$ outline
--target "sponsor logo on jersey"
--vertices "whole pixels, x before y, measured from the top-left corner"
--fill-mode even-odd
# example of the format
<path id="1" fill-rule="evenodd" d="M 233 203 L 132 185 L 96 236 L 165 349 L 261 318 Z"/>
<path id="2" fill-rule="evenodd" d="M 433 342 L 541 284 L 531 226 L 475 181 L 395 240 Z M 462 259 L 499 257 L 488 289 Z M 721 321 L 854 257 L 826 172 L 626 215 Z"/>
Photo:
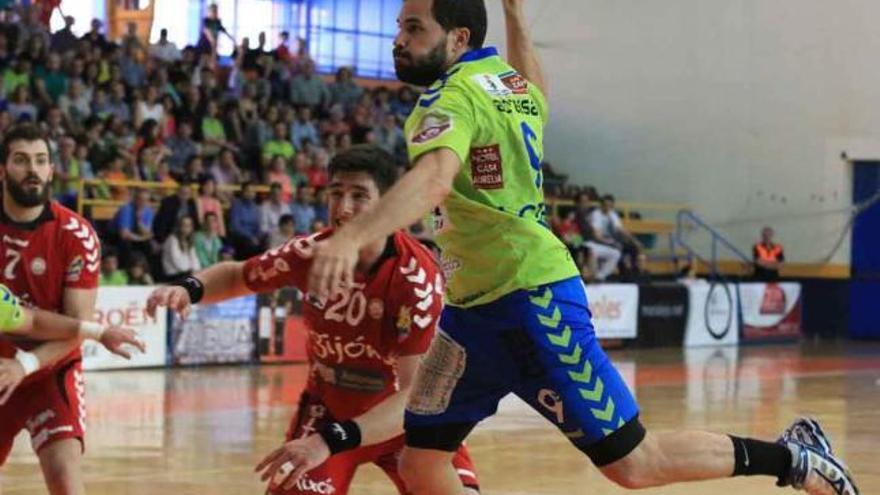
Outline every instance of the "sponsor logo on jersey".
<path id="1" fill-rule="evenodd" d="M 431 111 L 423 116 L 417 129 L 413 134 L 410 140 L 412 144 L 424 144 L 433 140 L 453 129 L 453 121 L 451 115 L 436 111 Z"/>
<path id="2" fill-rule="evenodd" d="M 500 79 L 504 86 L 511 90 L 513 94 L 521 95 L 528 94 L 528 81 L 518 73 L 512 73 L 505 75 L 501 74 Z"/>
<path id="3" fill-rule="evenodd" d="M 30 269 L 33 274 L 37 276 L 44 275 L 46 273 L 47 265 L 46 261 L 40 257 L 35 257 L 31 262 Z"/>
<path id="4" fill-rule="evenodd" d="M 475 189 L 499 189 L 504 187 L 502 159 L 499 145 L 490 145 L 492 146 L 472 148 L 470 154 L 472 183 Z"/>
<path id="5" fill-rule="evenodd" d="M 517 114 L 537 117 L 540 113 L 537 105 L 529 98 L 519 98 L 515 99 L 496 99 L 492 101 L 495 106 L 497 111 L 508 114 Z"/>
<path id="6" fill-rule="evenodd" d="M 297 481 L 296 488 L 300 491 L 314 493 L 321 495 L 331 495 L 335 493 L 336 489 L 333 484 L 331 477 L 321 481 L 313 480 L 306 475 L 305 475 Z"/>
<path id="7" fill-rule="evenodd" d="M 401 342 L 405 340 L 409 336 L 411 332 L 412 321 L 411 308 L 402 305 L 398 314 L 396 325 L 398 332 L 398 340 Z"/>
<path id="8" fill-rule="evenodd" d="M 383 316 L 384 312 L 384 304 L 382 300 L 378 299 L 372 299 L 369 303 L 368 308 L 368 312 L 371 318 L 375 319 L 379 319 Z"/>
<path id="9" fill-rule="evenodd" d="M 392 367 L 396 362 L 396 356 L 390 356 L 373 346 L 370 342 L 366 342 L 364 336 L 362 335 L 353 340 L 347 339 L 339 335 L 332 335 L 328 333 L 321 333 L 310 329 L 309 334 L 309 340 L 312 352 L 316 358 L 338 365 L 350 360 L 369 359 L 381 362 Z"/>
<path id="10" fill-rule="evenodd" d="M 80 280 L 85 264 L 82 256 L 77 255 L 71 262 L 65 272 L 65 280 L 68 282 L 76 282 Z"/>
<path id="11" fill-rule="evenodd" d="M 472 80 L 491 96 L 493 97 L 502 98 L 510 96 L 515 93 L 503 81 L 503 80 L 496 75 L 492 74 L 480 74 L 472 77 Z"/>

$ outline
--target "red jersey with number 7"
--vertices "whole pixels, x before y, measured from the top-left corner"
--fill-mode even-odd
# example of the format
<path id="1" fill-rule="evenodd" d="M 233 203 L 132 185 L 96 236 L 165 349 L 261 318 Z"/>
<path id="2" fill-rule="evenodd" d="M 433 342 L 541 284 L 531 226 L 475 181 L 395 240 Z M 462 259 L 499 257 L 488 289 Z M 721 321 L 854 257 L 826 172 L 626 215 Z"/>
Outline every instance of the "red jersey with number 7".
<path id="1" fill-rule="evenodd" d="M 401 231 L 388 238 L 385 250 L 377 262 L 364 273 L 357 272 L 352 286 L 335 290 L 328 299 L 322 300 L 309 293 L 307 284 L 315 243 L 332 235 L 330 230 L 307 237 L 295 237 L 282 246 L 246 261 L 244 271 L 246 284 L 253 292 L 265 292 L 289 286 L 298 288 L 305 296 L 303 313 L 308 332 L 307 341 L 310 371 L 307 389 L 322 400 L 334 418 L 343 421 L 359 416 L 373 407 L 398 389 L 396 367 L 397 357 L 423 354 L 428 348 L 434 335 L 442 307 L 443 281 L 433 254 L 415 239 Z"/>
<path id="2" fill-rule="evenodd" d="M 8 218 L 0 207 L 0 282 L 6 285 L 25 305 L 63 314 L 63 296 L 66 288 L 97 289 L 101 262 L 99 240 L 90 223 L 79 215 L 56 202 L 48 203 L 40 216 L 32 222 L 18 223 Z M 0 357 L 13 357 L 17 348 L 29 350 L 37 346 L 38 342 L 28 339 L 1 337 L 0 342 Z M 26 381 L 34 380 L 65 364 L 82 357 L 78 348 L 50 368 L 45 368 L 27 377 Z"/>

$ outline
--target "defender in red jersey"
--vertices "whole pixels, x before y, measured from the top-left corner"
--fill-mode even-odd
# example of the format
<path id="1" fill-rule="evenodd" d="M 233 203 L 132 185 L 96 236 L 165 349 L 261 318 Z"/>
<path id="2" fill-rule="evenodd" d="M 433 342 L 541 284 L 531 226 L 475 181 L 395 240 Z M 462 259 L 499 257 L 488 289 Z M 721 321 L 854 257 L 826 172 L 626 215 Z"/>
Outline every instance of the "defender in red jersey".
<path id="1" fill-rule="evenodd" d="M 47 141 L 35 126 L 23 125 L 11 129 L 4 137 L 0 151 L 0 179 L 3 183 L 0 217 L 0 258 L 3 264 L 0 273 L 0 283 L 4 284 L 27 305 L 88 321 L 94 317 L 100 259 L 100 247 L 98 239 L 88 222 L 73 212 L 49 200 L 53 169 Z M 38 456 L 49 492 L 53 494 L 76 494 L 84 492 L 81 473 L 85 416 L 80 348 L 81 337 L 41 344 L 29 339 L 0 340 L 0 357 L 11 358 L 18 352 L 31 352 L 42 368 L 22 380 L 7 403 L 0 405 L 0 465 L 5 461 L 17 433 L 25 427 L 29 430 L 33 447 Z"/>
<path id="2" fill-rule="evenodd" d="M 401 493 L 407 493 L 396 466 L 404 444 L 402 422 L 404 408 L 418 363 L 432 341 L 442 305 L 443 280 L 431 252 L 403 231 L 361 250 L 356 278 L 324 300 L 310 295 L 307 280 L 314 246 L 332 235 L 332 229 L 307 237 L 295 237 L 280 247 L 242 263 L 223 263 L 204 271 L 176 286 L 156 290 L 147 303 L 148 312 L 163 304 L 185 315 L 194 301 L 214 302 L 242 295 L 293 286 L 305 293 L 304 317 L 308 328 L 309 380 L 287 434 L 288 442 L 265 458 L 256 468 L 270 484 L 270 492 L 287 494 L 346 493 L 358 465 L 373 462 L 386 472 Z M 393 158 L 374 146 L 357 146 L 337 156 L 330 165 L 330 217 L 334 229 L 369 209 L 397 178 Z M 463 446 L 452 461 L 466 490 L 478 491 L 476 475 L 466 450 Z"/>

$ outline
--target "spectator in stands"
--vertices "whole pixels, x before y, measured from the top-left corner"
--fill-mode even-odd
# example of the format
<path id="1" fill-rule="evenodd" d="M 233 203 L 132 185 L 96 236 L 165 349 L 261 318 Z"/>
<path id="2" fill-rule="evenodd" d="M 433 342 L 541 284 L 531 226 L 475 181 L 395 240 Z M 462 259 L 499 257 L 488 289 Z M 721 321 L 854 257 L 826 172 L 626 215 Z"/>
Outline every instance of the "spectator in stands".
<path id="1" fill-rule="evenodd" d="M 131 107 L 126 100 L 126 91 L 124 83 L 120 82 L 117 82 L 112 84 L 112 94 L 108 106 L 108 111 L 119 120 L 123 122 L 130 122 L 132 119 Z"/>
<path id="2" fill-rule="evenodd" d="M 294 187 L 292 183 L 291 177 L 288 173 L 287 162 L 281 155 L 275 155 L 272 159 L 265 174 L 267 182 L 271 184 L 279 184 L 281 187 L 281 198 L 283 202 L 290 203 L 293 198 Z"/>
<path id="3" fill-rule="evenodd" d="M 314 62 L 310 60 L 303 60 L 301 73 L 292 78 L 290 85 L 290 102 L 295 106 L 308 106 L 315 110 L 321 110 L 327 105 L 330 100 L 330 94 L 328 86 L 320 77 L 315 74 L 315 69 Z"/>
<path id="4" fill-rule="evenodd" d="M 411 87 L 404 85 L 398 90 L 396 98 L 390 102 L 392 114 L 394 113 L 399 122 L 403 122 L 409 116 L 416 104 L 417 96 Z"/>
<path id="5" fill-rule="evenodd" d="M 225 222 L 223 214 L 223 209 L 218 196 L 217 183 L 212 177 L 208 177 L 199 182 L 199 196 L 196 203 L 198 214 L 198 224 L 204 224 L 207 220 L 207 215 L 213 213 L 219 220 L 218 234 L 225 239 L 226 233 Z"/>
<path id="6" fill-rule="evenodd" d="M 165 198 L 161 201 L 160 206 L 153 223 L 153 231 L 156 241 L 160 243 L 164 243 L 178 223 L 180 218 L 190 218 L 196 226 L 198 219 L 198 209 L 193 195 L 191 182 L 181 181 L 180 186 L 177 190 L 176 194 Z"/>
<path id="7" fill-rule="evenodd" d="M 14 122 L 19 122 L 23 120 L 27 120 L 34 121 L 38 116 L 37 108 L 31 103 L 28 89 L 26 85 L 18 85 L 13 91 L 13 96 L 8 105 L 8 111 L 10 116 Z"/>
<path id="8" fill-rule="evenodd" d="M 57 53 L 50 53 L 44 66 L 38 67 L 35 72 L 35 78 L 42 81 L 47 92 L 51 98 L 53 103 L 57 103 L 60 96 L 66 92 L 68 81 L 67 77 L 61 69 L 61 56 Z"/>
<path id="9" fill-rule="evenodd" d="M 201 266 L 206 267 L 213 265 L 219 262 L 220 251 L 223 245 L 220 233 L 220 219 L 215 213 L 211 212 L 205 215 L 202 229 L 197 232 L 194 239 L 196 252 Z"/>
<path id="10" fill-rule="evenodd" d="M 262 151 L 262 163 L 267 166 L 274 156 L 280 156 L 287 160 L 292 159 L 295 153 L 293 146 L 287 138 L 287 127 L 284 122 L 280 121 L 274 124 L 273 129 L 273 134 L 272 139 L 268 140 L 263 146 Z"/>
<path id="11" fill-rule="evenodd" d="M 54 193 L 61 203 L 70 208 L 75 210 L 76 197 L 81 176 L 79 164 L 75 155 L 77 145 L 75 141 L 72 137 L 65 136 L 60 141 L 58 156 L 55 161 L 53 175 Z"/>
<path id="12" fill-rule="evenodd" d="M 134 286 L 147 286 L 154 285 L 154 280 L 149 271 L 149 265 L 147 259 L 140 253 L 133 253 L 132 257 L 127 270 L 127 284 Z"/>
<path id="13" fill-rule="evenodd" d="M 182 182 L 189 182 L 195 184 L 200 183 L 209 176 L 205 171 L 203 158 L 199 155 L 193 155 L 187 162 L 184 169 L 184 173 L 179 180 Z"/>
<path id="14" fill-rule="evenodd" d="M 74 17 L 70 16 L 65 16 L 64 19 L 65 27 L 57 31 L 52 35 L 50 44 L 51 50 L 62 55 L 77 48 L 78 38 L 72 33 L 72 27 L 75 23 Z"/>
<path id="15" fill-rule="evenodd" d="M 290 172 L 290 183 L 293 189 L 300 187 L 300 186 L 309 184 L 309 169 L 310 167 L 309 156 L 306 152 L 296 153 L 293 162 L 293 166 Z"/>
<path id="16" fill-rule="evenodd" d="M 117 246 L 121 249 L 123 265 L 129 264 L 133 252 L 138 252 L 148 258 L 154 255 L 158 250 L 158 245 L 153 241 L 152 226 L 155 214 L 153 209 L 149 202 L 150 198 L 149 192 L 145 190 L 134 190 L 133 199 L 118 209 L 110 223 L 109 228 Z"/>
<path id="17" fill-rule="evenodd" d="M 341 105 L 334 105 L 329 111 L 330 119 L 323 122 L 322 123 L 320 128 L 322 136 L 332 135 L 338 138 L 351 132 L 351 128 L 345 120 L 345 113 Z"/>
<path id="18" fill-rule="evenodd" d="M 183 120 L 178 123 L 176 134 L 165 142 L 166 147 L 170 150 L 170 155 L 168 158 L 169 165 L 173 173 L 179 176 L 184 174 L 184 167 L 188 160 L 199 154 L 200 150 L 199 144 L 192 138 L 193 132 L 192 123 L 187 120 Z"/>
<path id="19" fill-rule="evenodd" d="M 134 125 L 139 128 L 144 122 L 151 119 L 157 122 L 160 128 L 164 126 L 165 112 L 163 104 L 159 99 L 159 90 L 154 86 L 149 84 L 145 89 L 143 98 L 136 101 L 134 115 Z"/>
<path id="20" fill-rule="evenodd" d="M 236 253 L 239 258 L 247 258 L 260 252 L 263 247 L 264 238 L 261 232 L 261 210 L 255 201 L 256 196 L 252 183 L 244 182 L 241 187 L 239 197 L 233 201 L 230 213 L 230 242 L 235 248 Z"/>
<path id="21" fill-rule="evenodd" d="M 621 251 L 623 264 L 623 271 L 628 272 L 635 267 L 637 258 L 642 249 L 640 243 L 625 229 L 621 220 L 614 208 L 615 204 L 615 199 L 613 195 L 607 194 L 601 198 L 600 208 L 594 209 L 590 216 L 590 222 L 598 242 L 615 247 Z"/>
<path id="22" fill-rule="evenodd" d="M 233 151 L 229 149 L 223 149 L 218 156 L 214 164 L 210 170 L 210 174 L 219 186 L 228 186 L 237 185 L 243 182 L 244 176 L 242 172 L 236 163 L 235 155 Z"/>
<path id="23" fill-rule="evenodd" d="M 106 248 L 102 256 L 99 283 L 100 286 L 123 286 L 127 285 L 128 281 L 126 274 L 120 269 L 117 254 L 112 248 Z"/>
<path id="24" fill-rule="evenodd" d="M 128 196 L 128 192 L 125 186 L 119 185 L 112 185 L 115 183 L 128 181 L 133 179 L 129 171 L 126 170 L 126 162 L 122 154 L 116 153 L 110 160 L 105 170 L 101 172 L 100 177 L 110 186 L 100 188 L 101 192 L 101 197 L 104 199 L 125 200 Z"/>
<path id="25" fill-rule="evenodd" d="M 308 179 L 308 184 L 313 187 L 318 188 L 326 187 L 329 182 L 328 167 L 330 162 L 330 158 L 326 151 L 322 150 L 317 150 L 312 164 L 309 168 L 307 173 Z"/>
<path id="26" fill-rule="evenodd" d="M 82 122 L 91 115 L 91 96 L 85 93 L 82 82 L 78 79 L 71 79 L 67 92 L 58 98 L 58 105 L 63 114 L 67 116 L 70 120 L 78 123 Z"/>
<path id="27" fill-rule="evenodd" d="M 779 279 L 780 268 L 785 260 L 784 250 L 782 245 L 774 242 L 774 231 L 770 226 L 765 226 L 761 232 L 761 240 L 753 246 L 754 271 L 753 276 L 755 280 L 764 281 L 775 281 Z"/>
<path id="28" fill-rule="evenodd" d="M 30 88 L 31 78 L 31 71 L 30 60 L 22 56 L 19 56 L 14 59 L 14 63 L 3 72 L 3 87 L 7 95 L 14 94 L 17 88 L 22 87 L 26 89 Z"/>
<path id="29" fill-rule="evenodd" d="M 292 143 L 297 150 L 302 150 L 305 139 L 315 143 L 320 141 L 318 130 L 312 118 L 312 109 L 308 106 L 301 106 L 297 113 L 297 116 L 291 125 L 290 135 Z"/>
<path id="30" fill-rule="evenodd" d="M 406 161 L 406 141 L 402 129 L 398 124 L 396 115 L 388 112 L 384 117 L 381 125 L 375 130 L 376 136 L 376 144 L 394 157 L 400 163 Z"/>
<path id="31" fill-rule="evenodd" d="M 289 31 L 282 31 L 280 34 L 280 41 L 278 45 L 275 50 L 275 57 L 280 61 L 285 63 L 293 61 L 293 54 L 291 53 L 288 45 L 289 41 Z"/>
<path id="32" fill-rule="evenodd" d="M 90 27 L 90 31 L 84 35 L 81 39 L 87 42 L 91 45 L 100 48 L 104 53 L 110 50 L 110 44 L 104 35 L 101 31 L 103 24 L 101 20 L 96 18 L 91 21 Z"/>
<path id="33" fill-rule="evenodd" d="M 331 101 L 331 105 L 341 105 L 344 110 L 348 111 L 352 110 L 359 101 L 364 91 L 363 89 L 354 83 L 352 70 L 346 67 L 337 70 L 335 81 L 329 88 Z"/>
<path id="34" fill-rule="evenodd" d="M 276 248 L 281 246 L 296 234 L 295 229 L 295 222 L 294 217 L 290 214 L 286 214 L 281 216 L 279 220 L 278 229 L 271 234 L 269 241 L 270 248 Z"/>
<path id="35" fill-rule="evenodd" d="M 194 238 L 195 228 L 193 220 L 189 217 L 180 217 L 173 233 L 165 241 L 162 248 L 162 266 L 166 280 L 177 280 L 201 269 L 199 259 L 196 252 Z"/>
<path id="36" fill-rule="evenodd" d="M 143 86 L 146 81 L 146 73 L 145 69 L 141 63 L 139 58 L 137 49 L 133 47 L 129 47 L 124 51 L 119 63 L 122 78 L 126 85 L 131 88 L 139 88 Z"/>
<path id="37" fill-rule="evenodd" d="M 206 110 L 205 115 L 201 121 L 202 145 L 202 154 L 207 158 L 212 158 L 217 155 L 222 147 L 229 145 L 223 124 L 219 118 L 219 108 L 217 102 L 213 100 L 209 100 L 206 104 Z"/>
<path id="38" fill-rule="evenodd" d="M 311 224 L 316 218 L 316 212 L 313 205 L 314 201 L 314 188 L 310 186 L 301 186 L 297 191 L 296 198 L 290 208 L 295 222 L 295 233 L 298 235 L 310 233 Z"/>
<path id="39" fill-rule="evenodd" d="M 271 183 L 269 197 L 261 206 L 261 221 L 260 225 L 261 235 L 268 239 L 272 233 L 277 231 L 281 216 L 292 213 L 290 205 L 282 200 L 282 196 L 281 185 L 277 183 Z"/>
<path id="40" fill-rule="evenodd" d="M 138 51 L 142 51 L 146 48 L 137 33 L 137 24 L 134 22 L 128 22 L 126 26 L 126 32 L 120 42 L 121 47 L 124 51 L 133 48 Z"/>
<path id="41" fill-rule="evenodd" d="M 150 47 L 150 52 L 151 56 L 167 63 L 174 62 L 181 59 L 181 53 L 177 46 L 172 42 L 168 40 L 168 30 L 164 28 L 160 30 L 160 37 L 157 43 Z"/>

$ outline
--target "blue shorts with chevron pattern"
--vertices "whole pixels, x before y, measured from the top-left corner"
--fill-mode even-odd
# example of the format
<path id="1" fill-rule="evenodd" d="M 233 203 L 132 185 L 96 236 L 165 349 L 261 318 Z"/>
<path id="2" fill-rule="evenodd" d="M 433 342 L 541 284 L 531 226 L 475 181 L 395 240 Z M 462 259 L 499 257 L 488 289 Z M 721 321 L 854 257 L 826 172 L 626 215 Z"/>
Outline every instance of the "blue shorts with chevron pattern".
<path id="1" fill-rule="evenodd" d="M 438 335 L 424 360 L 407 408 L 406 423 L 409 438 L 412 430 L 452 424 L 474 424 L 494 414 L 501 399 L 513 392 L 558 427 L 569 440 L 591 457 L 596 464 L 604 465 L 623 457 L 641 442 L 645 433 L 638 421 L 639 411 L 635 399 L 596 339 L 585 290 L 579 277 L 550 284 L 528 291 L 517 291 L 489 304 L 471 308 L 444 308 Z"/>

